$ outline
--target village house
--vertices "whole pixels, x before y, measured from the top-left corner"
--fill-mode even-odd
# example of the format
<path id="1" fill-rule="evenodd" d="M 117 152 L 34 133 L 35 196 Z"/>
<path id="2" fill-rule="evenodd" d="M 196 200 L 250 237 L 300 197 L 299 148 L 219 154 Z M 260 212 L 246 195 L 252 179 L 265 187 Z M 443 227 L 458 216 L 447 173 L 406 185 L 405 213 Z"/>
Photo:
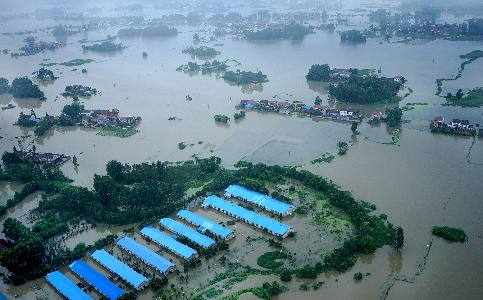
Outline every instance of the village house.
<path id="1" fill-rule="evenodd" d="M 383 115 L 383 113 L 379 111 L 375 112 L 373 112 L 371 116 L 372 120 L 378 120 L 382 119 Z"/>
<path id="2" fill-rule="evenodd" d="M 17 155 L 17 157 L 23 161 L 32 163 L 41 164 L 46 164 L 59 165 L 64 163 L 70 159 L 70 157 L 66 155 L 62 154 L 46 153 L 38 153 L 31 150 L 27 151 L 21 150 L 17 150 L 14 146 L 13 153 Z"/>

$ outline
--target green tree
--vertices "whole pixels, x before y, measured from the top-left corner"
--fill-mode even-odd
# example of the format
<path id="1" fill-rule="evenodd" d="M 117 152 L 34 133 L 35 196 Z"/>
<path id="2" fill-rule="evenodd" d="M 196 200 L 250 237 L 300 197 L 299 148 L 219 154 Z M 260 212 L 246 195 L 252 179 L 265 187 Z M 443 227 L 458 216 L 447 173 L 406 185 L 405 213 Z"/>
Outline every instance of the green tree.
<path id="1" fill-rule="evenodd" d="M 124 167 L 121 162 L 114 160 L 112 160 L 107 163 L 106 168 L 107 174 L 113 179 L 117 181 L 121 181 L 123 179 L 123 175 Z"/>
<path id="2" fill-rule="evenodd" d="M 310 68 L 306 77 L 307 80 L 319 81 L 324 80 L 328 80 L 330 77 L 330 68 L 328 64 L 321 64 L 323 65 L 317 64 L 313 64 Z"/>
<path id="3" fill-rule="evenodd" d="M 8 93 L 10 88 L 9 85 L 9 81 L 5 78 L 0 78 L 0 94 Z"/>
<path id="4" fill-rule="evenodd" d="M 70 117 L 75 119 L 80 117 L 80 114 L 81 112 L 84 108 L 84 106 L 79 104 L 80 103 L 72 103 L 72 104 L 64 106 L 62 111 L 63 113 L 64 114 Z"/>
<path id="5" fill-rule="evenodd" d="M 389 127 L 395 127 L 401 124 L 402 114 L 402 109 L 398 107 L 397 107 L 390 109 L 386 109 L 386 116 L 387 114 L 386 121 Z"/>
<path id="6" fill-rule="evenodd" d="M 351 130 L 353 134 L 354 135 L 358 134 L 358 123 L 356 122 L 352 122 L 351 126 Z"/>
<path id="7" fill-rule="evenodd" d="M 359 272 L 358 272 L 354 274 L 354 277 L 353 275 L 354 280 L 359 281 L 363 279 L 363 274 Z"/>
<path id="8" fill-rule="evenodd" d="M 102 204 L 106 206 L 110 206 L 112 199 L 114 191 L 115 186 L 116 186 L 112 177 L 108 176 L 102 176 L 95 174 L 94 177 L 94 181 L 93 183 L 94 189 L 99 196 Z"/>
<path id="9" fill-rule="evenodd" d="M 316 105 L 321 105 L 323 101 L 322 100 L 320 97 L 321 96 L 316 96 L 314 103 Z"/>
<path id="10" fill-rule="evenodd" d="M 341 141 L 342 142 L 338 142 L 338 149 L 339 147 L 338 154 L 341 155 L 345 155 L 347 153 L 348 149 L 348 144 L 347 142 Z"/>
<path id="11" fill-rule="evenodd" d="M 292 280 L 292 272 L 289 270 L 285 270 L 287 269 L 280 271 L 280 280 L 284 282 L 288 282 Z"/>
<path id="12" fill-rule="evenodd" d="M 456 98 L 459 99 L 463 98 L 464 94 L 462 90 L 463 89 L 458 89 L 456 94 Z"/>
<path id="13" fill-rule="evenodd" d="M 29 78 L 25 77 L 21 77 L 13 80 L 11 85 L 10 92 L 15 98 L 35 98 L 44 99 L 44 93 L 39 89 L 38 85 L 33 84 L 31 80 Z"/>
<path id="14" fill-rule="evenodd" d="M 356 30 L 347 30 L 349 31 L 344 31 L 340 32 L 340 37 L 342 42 L 365 43 L 363 42 L 366 42 L 366 38 L 360 31 Z"/>

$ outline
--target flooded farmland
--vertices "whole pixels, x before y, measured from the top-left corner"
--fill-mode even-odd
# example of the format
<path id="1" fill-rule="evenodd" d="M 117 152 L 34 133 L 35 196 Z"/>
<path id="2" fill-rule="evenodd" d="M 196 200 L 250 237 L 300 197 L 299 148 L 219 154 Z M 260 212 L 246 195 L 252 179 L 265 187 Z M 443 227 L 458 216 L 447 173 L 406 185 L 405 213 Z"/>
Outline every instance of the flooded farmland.
<path id="1" fill-rule="evenodd" d="M 344 273 L 326 272 L 311 280 L 294 279 L 286 284 L 287 290 L 275 299 L 478 299 L 483 297 L 482 277 L 483 259 L 480 254 L 482 248 L 483 138 L 435 134 L 429 131 L 430 121 L 436 116 L 467 119 L 472 123 L 483 124 L 483 107 L 442 106 L 446 99 L 436 96 L 436 79 L 455 76 L 462 61 L 459 55 L 483 49 L 483 41 L 451 41 L 440 39 L 411 43 L 389 43 L 379 38 L 368 39 L 365 44 L 342 44 L 338 32 L 318 30 L 300 40 L 250 41 L 228 35 L 202 43 L 219 51 L 218 60 L 236 60 L 241 70 L 262 71 L 270 81 L 258 85 L 244 86 L 231 85 L 217 74 L 186 74 L 175 69 L 189 61 L 204 62 L 181 51 L 192 44 L 194 33 L 208 38 L 215 29 L 212 25 L 190 26 L 185 24 L 176 26 L 179 33 L 172 37 L 118 37 L 114 40 L 127 48 L 108 54 L 82 50 L 80 40 L 97 41 L 116 35 L 125 25 L 114 24 L 68 36 L 63 47 L 34 55 L 15 58 L 0 53 L 0 76 L 12 80 L 17 77 L 29 76 L 43 64 L 68 62 L 74 59 L 93 59 L 90 63 L 79 66 L 54 65 L 49 67 L 59 78 L 47 84 L 34 81 L 45 94 L 46 100 L 15 98 L 9 94 L 0 95 L 0 106 L 11 104 L 16 107 L 0 111 L 0 152 L 11 151 L 14 146 L 29 149 L 35 144 L 37 152 L 63 153 L 77 158 L 78 166 L 69 161 L 61 166 L 61 171 L 77 185 L 92 188 L 94 174 L 106 174 L 106 165 L 111 159 L 130 164 L 160 161 L 183 161 L 194 157 L 220 156 L 223 167 L 230 169 L 240 160 L 271 165 L 296 166 L 327 178 L 360 199 L 376 205 L 376 214 L 385 214 L 390 222 L 404 229 L 404 246 L 399 252 L 386 245 L 372 254 L 361 256 L 350 270 Z M 395 132 L 384 124 L 376 126 L 363 122 L 358 126 L 359 135 L 352 135 L 350 123 L 292 114 L 288 115 L 270 112 L 247 111 L 244 119 L 230 121 L 228 125 L 213 122 L 213 115 L 233 116 L 241 99 L 297 100 L 312 104 L 317 95 L 327 104 L 332 103 L 326 86 L 307 82 L 305 76 L 311 65 L 324 63 L 339 68 L 381 69 L 381 76 L 403 75 L 412 92 L 399 103 L 400 107 L 417 102 L 426 104 L 404 112 L 397 143 L 390 143 Z M 224 290 L 215 299 L 277 279 L 278 275 L 253 275 L 240 282 L 208 284 L 213 277 L 230 269 L 219 261 L 222 254 L 229 262 L 257 268 L 257 257 L 272 249 L 268 242 L 270 235 L 239 221 L 229 226 L 235 233 L 228 252 L 206 259 L 182 278 L 175 274 L 168 275 L 168 284 L 187 292 L 178 299 L 187 299 L 210 288 Z M 65 87 L 74 84 L 95 87 L 100 93 L 80 100 L 86 109 L 118 109 L 121 114 L 142 117 L 135 134 L 127 138 L 98 135 L 99 129 L 73 126 L 51 128 L 42 136 L 36 137 L 33 129 L 14 125 L 20 112 L 29 113 L 32 108 L 38 116 L 59 115 L 72 100 L 61 95 Z M 317 224 L 312 214 L 290 216 L 282 220 L 294 228 L 297 236 L 282 241 L 284 247 L 293 254 L 291 260 L 283 262 L 289 267 L 314 263 L 352 234 L 350 224 L 334 210 L 334 222 Z M 139 224 L 119 226 L 96 224 L 63 239 L 63 245 L 72 250 L 80 241 L 89 244 L 112 233 L 129 236 L 182 266 L 181 259 L 142 238 L 138 231 Z M 2 283 L 0 289 L 10 299 L 61 299 L 54 289 L 41 277 L 18 286 Z M 82 25 L 86 20 L 19 17 L 0 19 L 0 32 L 14 32 L 45 28 L 59 24 Z M 483 59 L 468 64 L 458 80 L 444 82 L 442 95 L 483 85 Z M 29 226 L 33 225 L 29 213 L 39 205 L 43 193 L 35 192 L 9 210 L 0 219 L 15 218 Z M 463 229 L 468 237 L 465 243 L 448 242 L 431 234 L 431 227 L 440 224 Z M 25 34 L 0 36 L 0 48 L 14 52 L 24 45 Z M 5 204 L 24 185 L 18 182 L 0 181 L 0 204 Z M 211 209 L 200 209 L 200 202 L 189 205 L 191 210 L 225 225 L 232 218 Z M 329 163 L 314 164 L 310 162 L 325 153 L 338 153 L 338 141 L 349 141 L 347 155 L 337 156 Z M 394 104 L 359 105 L 363 112 L 383 111 Z M 43 41 L 56 41 L 49 31 L 35 33 L 36 38 Z M 105 4 L 101 12 L 119 17 L 124 14 Z M 111 245 L 115 254 L 136 265 L 136 260 Z M 61 271 L 76 283 L 82 281 L 65 266 Z M 113 276 L 89 258 L 85 260 L 107 277 Z M 146 18 L 172 12 L 160 9 L 147 12 L 145 8 Z M 147 289 L 140 293 L 139 299 L 153 299 L 153 290 Z M 324 282 L 317 289 L 301 290 L 300 285 Z M 363 281 L 354 281 L 353 276 L 357 271 L 364 274 Z M 381 1 L 375 7 L 393 6 L 395 2 Z M 89 295 L 97 300 L 102 296 L 91 288 Z M 301 204 L 300 194 L 293 194 L 294 205 Z M 257 299 L 252 295 L 243 295 L 238 299 Z M 148 275 L 154 271 L 141 265 Z M 179 142 L 188 146 L 180 150 Z"/>

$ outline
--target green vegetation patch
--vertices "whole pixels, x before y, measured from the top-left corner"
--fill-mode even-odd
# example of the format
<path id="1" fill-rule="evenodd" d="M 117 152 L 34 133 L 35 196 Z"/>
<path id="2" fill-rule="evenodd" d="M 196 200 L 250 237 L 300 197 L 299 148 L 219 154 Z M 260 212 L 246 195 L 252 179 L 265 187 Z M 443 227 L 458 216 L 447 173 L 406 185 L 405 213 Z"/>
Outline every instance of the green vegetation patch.
<path id="1" fill-rule="evenodd" d="M 69 61 L 60 63 L 42 63 L 39 65 L 44 66 L 48 66 L 46 67 L 52 66 L 59 65 L 71 67 L 69 66 L 79 66 L 81 65 L 90 63 L 96 61 L 92 59 L 74 59 Z"/>
<path id="2" fill-rule="evenodd" d="M 247 289 L 244 289 L 220 299 L 224 300 L 235 300 L 239 299 L 241 295 L 248 294 L 252 294 L 256 296 L 261 299 L 269 300 L 285 291 L 287 288 L 274 281 L 274 282 L 270 283 L 266 282 L 260 287 L 255 287 Z"/>
<path id="3" fill-rule="evenodd" d="M 125 138 L 132 136 L 138 132 L 138 130 L 132 127 L 122 128 L 116 128 L 102 127 L 98 133 L 98 135 L 105 136 L 112 136 L 116 137 Z"/>
<path id="4" fill-rule="evenodd" d="M 464 231 L 460 229 L 444 226 L 434 226 L 432 230 L 432 234 L 443 238 L 450 241 L 460 242 L 462 243 L 466 241 L 467 237 Z"/>
<path id="5" fill-rule="evenodd" d="M 258 265 L 264 268 L 271 269 L 276 269 L 282 266 L 283 264 L 283 260 L 284 260 L 290 256 L 284 251 L 270 251 L 272 252 L 267 252 L 258 257 L 257 262 Z"/>
<path id="6" fill-rule="evenodd" d="M 453 77 L 449 78 L 440 78 L 436 79 L 437 88 L 436 95 L 440 95 L 442 91 L 442 86 L 444 81 L 454 81 L 460 78 L 461 77 L 466 65 L 470 64 L 480 58 L 483 57 L 483 51 L 481 50 L 474 50 L 470 52 L 459 56 L 462 59 L 466 59 L 460 65 L 457 75 Z"/>
<path id="7" fill-rule="evenodd" d="M 227 81 L 236 85 L 240 85 L 255 84 L 261 83 L 268 82 L 268 80 L 267 75 L 264 74 L 260 71 L 256 72 L 246 71 L 235 70 L 237 71 L 228 71 L 223 75 L 223 79 Z"/>
<path id="8" fill-rule="evenodd" d="M 328 152 L 326 154 L 325 152 L 322 156 L 311 161 L 311 164 L 328 163 L 332 162 L 335 158 L 336 157 L 332 154 Z"/>
<path id="9" fill-rule="evenodd" d="M 447 101 L 446 105 L 454 106 L 469 107 L 479 107 L 483 105 L 483 87 L 478 87 L 468 91 L 468 93 L 464 95 L 463 94 L 459 92 L 454 96 L 450 93 L 445 97 Z"/>
<path id="10" fill-rule="evenodd" d="M 366 77 L 361 77 L 352 75 L 347 81 L 340 82 L 340 83 L 331 85 L 329 88 L 329 92 L 331 96 L 336 98 L 341 101 L 353 103 L 365 104 L 386 102 L 384 103 L 396 102 L 400 100 L 400 99 L 397 95 L 399 91 L 403 86 L 401 82 L 396 82 L 393 78 L 379 77 L 374 77 L 370 76 Z"/>
<path id="11" fill-rule="evenodd" d="M 404 112 L 413 110 L 419 107 L 426 106 L 428 105 L 428 103 L 422 102 L 412 102 L 414 103 L 408 102 L 400 109 Z"/>

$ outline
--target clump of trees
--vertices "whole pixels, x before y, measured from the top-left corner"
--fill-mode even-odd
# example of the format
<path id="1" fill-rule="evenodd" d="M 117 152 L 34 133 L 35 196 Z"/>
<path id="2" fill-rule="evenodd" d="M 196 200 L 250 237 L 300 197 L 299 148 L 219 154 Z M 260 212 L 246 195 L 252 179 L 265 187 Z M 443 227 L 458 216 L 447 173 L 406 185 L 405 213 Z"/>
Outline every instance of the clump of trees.
<path id="1" fill-rule="evenodd" d="M 118 35 L 122 37 L 131 36 L 143 36 L 147 37 L 162 36 L 176 36 L 178 33 L 177 29 L 173 27 L 169 27 L 165 25 L 162 25 L 158 26 L 154 26 L 142 28 L 138 28 L 130 27 L 132 28 L 121 29 L 118 31 Z"/>
<path id="2" fill-rule="evenodd" d="M 235 71 L 227 71 L 223 76 L 224 79 L 229 82 L 239 85 L 254 84 L 268 82 L 268 80 L 267 75 L 264 74 L 260 71 L 256 72 L 248 71 L 240 71 L 239 69 Z"/>
<path id="3" fill-rule="evenodd" d="M 211 47 L 205 46 L 195 47 L 191 46 L 182 50 L 182 53 L 189 54 L 195 57 L 202 58 L 207 58 L 216 56 L 220 54 L 220 52 L 215 49 Z"/>
<path id="4" fill-rule="evenodd" d="M 310 68 L 306 77 L 307 80 L 318 81 L 325 80 L 329 80 L 330 76 L 330 68 L 328 64 L 321 64 L 323 65 L 317 64 L 313 64 Z"/>
<path id="5" fill-rule="evenodd" d="M 44 93 L 39 89 L 38 85 L 34 84 L 29 78 L 25 77 L 20 77 L 13 80 L 11 85 L 9 85 L 9 81 L 5 78 L 0 78 L 0 94 L 8 93 L 12 94 L 13 97 L 18 98 L 36 98 L 42 100 L 46 100 Z"/>
<path id="6" fill-rule="evenodd" d="M 349 147 L 348 143 L 344 141 L 340 141 L 339 143 L 338 141 L 338 154 L 341 155 L 345 155 L 348 151 Z"/>
<path id="7" fill-rule="evenodd" d="M 111 41 L 105 41 L 101 43 L 97 43 L 90 46 L 82 45 L 82 49 L 85 51 L 104 52 L 110 52 L 117 51 L 127 48 L 120 43 L 115 43 Z"/>
<path id="8" fill-rule="evenodd" d="M 309 26 L 306 26 L 298 24 L 288 24 L 280 27 L 271 27 L 256 31 L 250 32 L 245 32 L 245 36 L 247 40 L 263 40 L 286 39 L 300 39 L 304 38 L 308 34 L 314 33 L 313 27 Z"/>
<path id="9" fill-rule="evenodd" d="M 361 281 L 363 278 L 363 274 L 360 272 L 356 272 L 358 273 L 355 273 L 353 277 L 355 281 Z"/>
<path id="10" fill-rule="evenodd" d="M 388 126 L 393 127 L 399 126 L 401 124 L 402 116 L 403 113 L 401 108 L 397 107 L 390 109 L 386 109 L 386 122 Z"/>
<path id="11" fill-rule="evenodd" d="M 345 42 L 362 43 L 366 42 L 366 37 L 360 31 L 356 30 L 347 30 L 349 31 L 344 31 L 340 32 L 340 34 L 341 42 Z"/>
<path id="12" fill-rule="evenodd" d="M 368 77 L 363 77 L 352 75 L 349 80 L 331 85 L 329 88 L 330 95 L 342 101 L 363 104 L 368 104 L 372 103 L 393 101 L 399 91 L 402 87 L 401 83 L 397 82 L 391 78 L 366 76 Z"/>
<path id="13" fill-rule="evenodd" d="M 234 119 L 237 120 L 244 118 L 245 118 L 246 114 L 245 111 L 238 111 L 240 112 L 236 112 L 234 115 Z"/>
<path id="14" fill-rule="evenodd" d="M 465 107 L 479 107 L 483 105 L 483 87 L 476 87 L 465 94 L 462 89 L 458 89 L 457 93 L 453 96 L 450 92 L 446 95 L 447 105 L 451 105 Z"/>
<path id="15" fill-rule="evenodd" d="M 460 242 L 462 243 L 466 241 L 467 239 L 466 233 L 461 229 L 449 227 L 447 226 L 434 226 L 432 229 L 432 234 L 443 238 L 450 241 Z"/>
<path id="16" fill-rule="evenodd" d="M 63 126 L 73 126 L 77 124 L 81 121 L 81 117 L 80 113 L 85 107 L 77 102 L 72 103 L 64 106 L 61 115 L 57 117 L 51 116 L 46 113 L 44 117 L 39 120 L 36 115 L 33 109 L 30 114 L 25 114 L 21 112 L 17 121 L 15 124 L 22 127 L 35 127 L 34 132 L 36 136 L 41 136 L 47 132 L 48 130 L 56 125 Z"/>
<path id="17" fill-rule="evenodd" d="M 51 81 L 56 79 L 59 78 L 55 76 L 53 72 L 53 71 L 50 70 L 45 68 L 40 68 L 39 70 L 31 74 L 33 75 L 39 80 L 47 81 Z"/>
<path id="18" fill-rule="evenodd" d="M 195 62 L 189 62 L 185 65 L 180 66 L 175 70 L 179 71 L 190 72 L 198 72 L 201 70 L 202 74 L 220 73 L 225 72 L 228 68 L 227 61 L 219 61 L 215 59 L 215 60 L 211 61 L 207 61 L 202 64 L 199 64 Z"/>
<path id="19" fill-rule="evenodd" d="M 224 115 L 215 115 L 214 118 L 215 122 L 226 124 L 230 121 L 230 118 L 228 116 Z"/>

